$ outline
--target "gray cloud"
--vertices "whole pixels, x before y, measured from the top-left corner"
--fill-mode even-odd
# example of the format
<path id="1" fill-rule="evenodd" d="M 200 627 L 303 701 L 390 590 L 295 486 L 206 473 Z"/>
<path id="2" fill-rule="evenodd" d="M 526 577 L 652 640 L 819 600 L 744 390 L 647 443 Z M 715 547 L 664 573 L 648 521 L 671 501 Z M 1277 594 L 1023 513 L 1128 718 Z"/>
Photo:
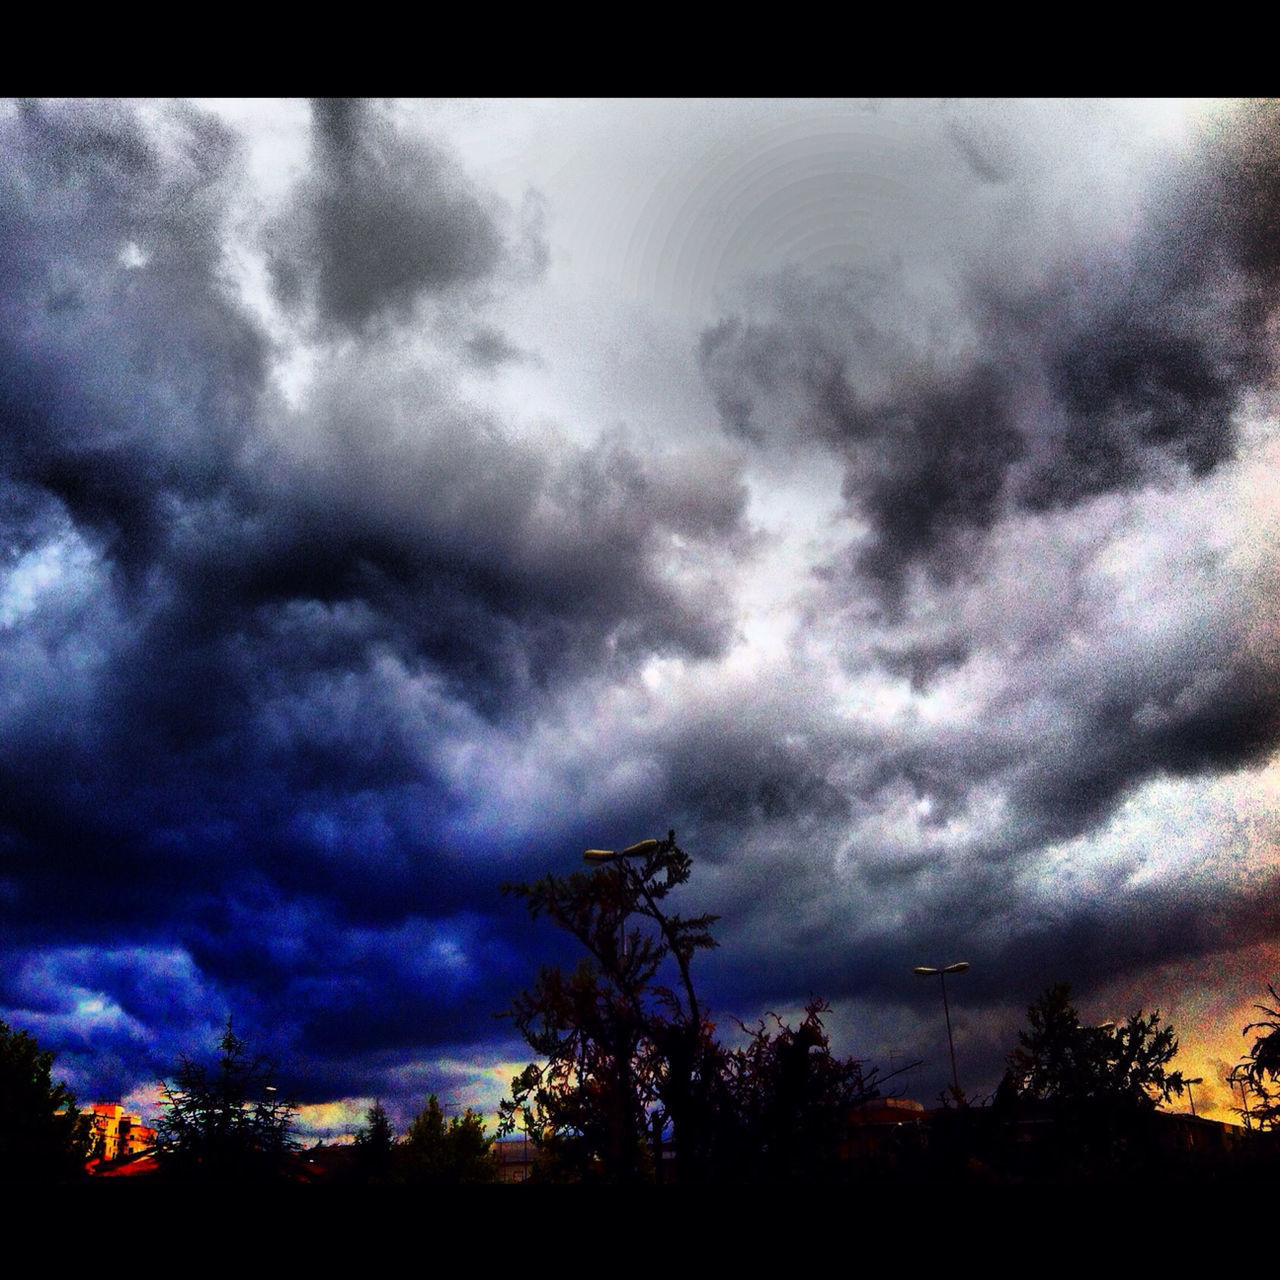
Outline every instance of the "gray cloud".
<path id="1" fill-rule="evenodd" d="M 223 286 L 219 273 L 222 220 L 236 161 L 236 144 L 224 127 L 184 109 L 174 112 L 167 155 L 125 108 L 22 106 L 5 122 L 8 192 L 0 225 L 7 275 L 0 342 L 4 351 L 0 404 L 11 429 L 6 474 L 10 483 L 51 494 L 108 545 L 116 562 L 133 569 L 155 552 L 170 493 L 211 494 L 227 483 L 227 460 L 239 445 L 265 371 L 265 343 Z"/>
<path id="2" fill-rule="evenodd" d="M 450 867 L 451 830 L 470 801 L 445 774 L 439 756 L 484 719 L 518 723 L 555 691 L 586 675 L 626 672 L 652 654 L 714 657 L 733 633 L 731 597 L 693 563 L 700 548 L 734 559 L 743 548 L 745 490 L 731 455 L 713 450 L 673 455 L 617 432 L 591 443 L 529 439 L 457 396 L 453 377 L 468 335 L 485 334 L 489 358 L 506 350 L 479 310 L 435 332 L 436 350 L 407 367 L 362 348 L 332 355 L 301 409 L 287 407 L 269 383 L 270 340 L 225 281 L 222 254 L 239 191 L 239 149 L 225 128 L 184 107 L 160 112 L 161 129 L 126 108 L 22 107 L 4 121 L 6 197 L 0 223 L 7 286 L 0 324 L 6 598 L 0 662 L 6 692 L 0 761 L 6 933 L 10 946 L 93 949 L 127 936 L 144 949 L 181 952 L 204 978 L 205 1002 L 227 1001 L 258 1025 L 279 1024 L 274 1043 L 431 1043 L 466 1026 L 483 1036 L 516 983 L 485 917 L 497 907 L 501 864 L 460 879 Z M 432 147 L 399 139 L 371 108 L 319 108 L 315 174 L 303 180 L 296 268 L 327 321 L 359 329 L 406 319 L 419 296 L 480 280 L 496 269 L 502 244 L 495 213 Z M 142 1028 L 167 1016 L 131 991 L 118 965 L 95 978 Z M 449 982 L 413 949 L 435 937 L 444 957 L 475 951 L 473 978 Z M 367 974 L 360 982 L 332 976 L 339 954 Z M 192 1029 L 186 1017 L 165 1032 L 166 1045 Z M 372 263 L 356 252 L 367 236 L 378 246 Z"/>
<path id="3" fill-rule="evenodd" d="M 727 430 L 760 443 L 797 436 L 822 442 L 843 457 L 848 508 L 870 524 L 866 542 L 854 550 L 854 564 L 896 608 L 915 564 L 944 582 L 973 555 L 974 543 L 1010 510 L 1074 506 L 1097 494 L 1134 489 L 1181 472 L 1204 476 L 1235 454 L 1237 411 L 1245 394 L 1266 385 L 1275 370 L 1268 325 L 1280 263 L 1268 200 L 1280 187 L 1272 108 L 1263 108 L 1208 161 L 1194 157 L 1148 207 L 1145 224 L 1110 254 L 1069 262 L 1029 288 L 1017 272 L 1006 280 L 969 265 L 962 300 L 971 341 L 931 352 L 891 309 L 879 318 L 883 279 L 866 272 L 813 278 L 788 273 L 753 292 L 751 319 L 730 316 L 702 334 L 701 361 Z"/>
<path id="4" fill-rule="evenodd" d="M 689 908 L 721 912 L 724 947 L 705 959 L 709 999 L 720 1017 L 819 993 L 909 1012 L 929 996 L 909 981 L 911 963 L 972 958 L 972 997 L 989 1013 L 1027 1003 L 1031 979 L 1105 982 L 1109 965 L 1139 968 L 1268 935 L 1270 885 L 1233 884 L 1223 869 L 1241 850 L 1197 816 L 1206 871 L 1158 865 L 1149 886 L 1122 827 L 1149 823 L 1152 865 L 1166 855 L 1153 793 L 1196 813 L 1271 760 L 1280 730 L 1280 667 L 1261 612 L 1276 594 L 1267 513 L 1241 511 L 1274 447 L 1242 408 L 1270 385 L 1276 272 L 1270 109 L 1178 164 L 1102 250 L 1083 232 L 1032 264 L 1024 235 L 999 272 L 978 252 L 787 271 L 756 280 L 677 368 L 689 332 L 649 315 L 625 352 L 611 311 L 601 348 L 564 355 L 544 319 L 565 297 L 554 198 L 498 199 L 407 110 L 332 102 L 315 107 L 299 174 L 274 210 L 249 189 L 250 152 L 232 128 L 188 107 L 24 106 L 0 118 L 0 424 L 0 908 L 7 948 L 0 1007 L 32 1015 L 88 1079 L 122 1091 L 237 1011 L 298 1067 L 308 1098 L 393 1090 L 406 1060 L 495 1039 L 492 1016 L 564 942 L 525 923 L 498 883 L 576 865 L 581 847 L 675 829 L 697 861 Z M 975 112 L 930 126 L 985 218 L 1006 195 L 1037 229 L 1029 141 Z M 535 398 L 566 366 L 606 383 L 601 422 L 560 419 Z M 599 370 L 627 370 L 636 411 Z M 713 405 L 688 392 L 698 358 Z"/>
<path id="5" fill-rule="evenodd" d="M 313 166 L 300 186 L 293 208 L 271 232 L 270 266 L 278 297 L 290 307 L 312 299 L 321 320 L 359 332 L 379 318 L 406 319 L 420 297 L 485 280 L 500 265 L 505 247 L 497 209 L 468 180 L 457 163 L 441 149 L 422 140 L 405 138 L 385 112 L 366 102 L 324 98 L 313 105 Z"/>

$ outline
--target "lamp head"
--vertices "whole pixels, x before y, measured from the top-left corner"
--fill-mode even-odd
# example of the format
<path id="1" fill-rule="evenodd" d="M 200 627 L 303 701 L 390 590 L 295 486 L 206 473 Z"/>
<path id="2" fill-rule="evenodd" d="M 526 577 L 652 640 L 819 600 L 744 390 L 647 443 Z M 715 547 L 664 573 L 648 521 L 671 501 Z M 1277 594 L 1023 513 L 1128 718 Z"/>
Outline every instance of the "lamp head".
<path id="1" fill-rule="evenodd" d="M 658 839 L 649 838 L 631 845 L 620 851 L 597 849 L 589 849 L 584 852 L 584 860 L 591 863 L 601 863 L 636 857 L 644 857 L 657 850 L 661 847 L 661 843 Z"/>
<path id="2" fill-rule="evenodd" d="M 623 850 L 619 856 L 624 857 L 636 857 L 645 856 L 657 850 L 662 843 L 656 839 L 650 838 L 636 843 Z"/>

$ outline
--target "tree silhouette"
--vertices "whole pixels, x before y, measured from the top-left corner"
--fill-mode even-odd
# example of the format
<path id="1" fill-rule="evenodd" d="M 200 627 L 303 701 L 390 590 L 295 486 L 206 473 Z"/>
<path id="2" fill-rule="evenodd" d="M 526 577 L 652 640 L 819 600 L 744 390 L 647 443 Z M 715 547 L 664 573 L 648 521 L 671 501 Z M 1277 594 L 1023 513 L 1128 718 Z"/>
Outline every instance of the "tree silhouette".
<path id="1" fill-rule="evenodd" d="M 449 1185 L 492 1182 L 497 1178 L 496 1158 L 481 1116 L 469 1108 L 463 1114 L 446 1121 L 436 1096 L 432 1094 L 423 1110 L 415 1117 L 405 1138 L 396 1151 L 396 1161 L 400 1176 L 404 1181 L 432 1185 Z"/>
<path id="2" fill-rule="evenodd" d="M 1102 1101 L 1128 1106 L 1138 1110 L 1150 1110 L 1183 1090 L 1182 1073 L 1165 1069 L 1179 1049 L 1174 1027 L 1161 1024 L 1159 1012 L 1132 1014 L 1123 1025 L 1084 1026 L 1071 1002 L 1069 985 L 1057 983 L 1028 1008 L 1029 1031 L 1019 1031 L 1019 1047 L 1010 1057 L 1006 1079 L 1021 1097 L 1066 1104 Z"/>
<path id="3" fill-rule="evenodd" d="M 250 1052 L 246 1042 L 236 1035 L 229 1020 L 219 1041 L 220 1057 L 213 1072 L 183 1053 L 175 1069 L 173 1083 L 161 1082 L 165 1111 L 158 1129 L 160 1159 L 170 1174 L 181 1177 L 224 1181 L 271 1179 L 283 1173 L 289 1153 L 297 1147 L 292 1133 L 296 1106 L 294 1099 L 281 1097 L 273 1082 L 275 1072 L 268 1062 Z"/>
<path id="4" fill-rule="evenodd" d="M 515 1000 L 510 1015 L 542 1062 L 531 1063 L 513 1082 L 513 1097 L 502 1102 L 503 1133 L 521 1128 L 538 1149 L 538 1177 L 625 1183 L 674 1177 L 678 1181 L 783 1181 L 828 1177 L 837 1169 L 851 1110 L 878 1094 L 879 1072 L 857 1060 L 834 1057 L 822 1020 L 829 1005 L 812 999 L 798 1028 L 778 1020 L 749 1029 L 747 1045 L 729 1052 L 718 1043 L 693 983 L 691 965 L 697 951 L 717 946 L 710 930 L 717 916 L 684 917 L 668 909 L 666 897 L 689 879 L 692 863 L 669 832 L 665 841 L 646 840 L 619 855 L 600 854 L 609 864 L 596 871 L 505 887 L 524 899 L 532 917 L 547 916 L 581 942 L 587 954 L 573 972 L 544 967 L 534 987 Z"/>
<path id="5" fill-rule="evenodd" d="M 656 1152 L 645 1141 L 651 1131 L 656 1148 L 669 1125 L 675 1134 L 679 1175 L 687 1181 L 696 1178 L 706 1152 L 707 1083 L 716 1066 L 716 1051 L 691 978 L 691 961 L 697 950 L 716 946 L 709 930 L 716 917 L 709 914 L 687 919 L 665 909 L 666 895 L 689 879 L 692 863 L 669 832 L 666 841 L 644 841 L 594 872 L 546 877 L 534 883 L 504 886 L 504 891 L 523 898 L 532 919 L 546 916 L 575 937 L 588 953 L 573 973 L 544 967 L 534 987 L 515 1000 L 510 1013 L 529 1045 L 546 1062 L 530 1064 L 513 1082 L 513 1097 L 501 1103 L 502 1133 L 521 1127 L 540 1149 L 542 1174 L 627 1183 L 654 1177 Z"/>
<path id="6" fill-rule="evenodd" d="M 814 998 L 807 1004 L 804 1018 L 796 1029 L 770 1014 L 776 1028 L 771 1034 L 764 1021 L 749 1031 L 750 1040 L 743 1048 L 722 1054 L 720 1087 L 715 1093 L 714 1157 L 716 1178 L 728 1181 L 829 1181 L 838 1174 L 851 1115 L 857 1107 L 879 1096 L 882 1079 L 879 1070 L 853 1058 L 841 1059 L 832 1054 L 822 1015 L 830 1011 L 827 1002 Z"/>
<path id="7" fill-rule="evenodd" d="M 90 1149 L 91 1135 L 88 1118 L 81 1115 L 65 1082 L 52 1083 L 53 1052 L 39 1050 L 36 1040 L 25 1031 L 16 1031 L 0 1020 L 0 1178 L 16 1178 L 28 1183 L 68 1179 L 81 1171 Z"/>
<path id="8" fill-rule="evenodd" d="M 1036 1146 L 1036 1155 L 1048 1166 L 1039 1172 L 1072 1177 L 1133 1169 L 1156 1158 L 1148 1118 L 1159 1104 L 1184 1090 L 1182 1074 L 1167 1068 L 1179 1049 L 1174 1027 L 1162 1025 L 1159 1013 L 1135 1013 L 1120 1025 L 1085 1026 L 1070 1001 L 1070 989 L 1065 983 L 1050 987 L 1028 1010 L 1029 1029 L 1019 1032 L 1019 1047 L 1009 1056 L 1007 1072 L 996 1096 L 996 1115 L 1008 1117 L 1017 1101 L 1037 1107 L 1053 1124 Z"/>
<path id="9" fill-rule="evenodd" d="M 1249 1053 L 1230 1073 L 1229 1082 L 1242 1084 L 1250 1101 L 1239 1110 L 1246 1123 L 1264 1130 L 1280 1129 L 1280 1045 L 1280 993 L 1274 984 L 1268 984 L 1268 993 L 1275 1003 L 1275 1007 L 1262 1004 L 1254 1006 L 1267 1017 L 1246 1025 L 1242 1031 L 1243 1036 L 1260 1031 L 1265 1033 L 1256 1036 Z"/>
<path id="10" fill-rule="evenodd" d="M 373 1181 L 381 1181 L 390 1174 L 393 1160 L 396 1136 L 390 1120 L 379 1100 L 366 1112 L 366 1125 L 356 1132 L 354 1141 L 357 1152 L 357 1160 L 362 1176 Z"/>

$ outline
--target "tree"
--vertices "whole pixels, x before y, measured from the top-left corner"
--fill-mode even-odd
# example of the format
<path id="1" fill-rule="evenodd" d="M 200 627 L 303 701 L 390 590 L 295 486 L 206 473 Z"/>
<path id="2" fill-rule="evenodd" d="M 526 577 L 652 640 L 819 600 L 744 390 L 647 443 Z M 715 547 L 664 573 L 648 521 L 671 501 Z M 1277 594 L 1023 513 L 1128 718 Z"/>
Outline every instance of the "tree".
<path id="1" fill-rule="evenodd" d="M 1266 1032 L 1256 1036 L 1250 1051 L 1231 1072 L 1228 1078 L 1231 1083 L 1240 1084 L 1248 1100 L 1239 1111 L 1246 1124 L 1265 1130 L 1280 1130 L 1280 1068 L 1280 993 L 1274 984 L 1268 984 L 1268 992 L 1276 1007 L 1259 1004 L 1254 1006 L 1267 1017 L 1246 1025 L 1241 1032 L 1246 1036 L 1256 1032 Z"/>
<path id="2" fill-rule="evenodd" d="M 1055 984 L 1028 1008 L 1029 1031 L 1019 1031 L 1019 1048 L 1010 1056 L 1006 1082 L 1020 1097 L 1068 1105 L 1102 1102 L 1148 1111 L 1183 1090 L 1182 1074 L 1165 1069 L 1179 1049 L 1174 1027 L 1161 1024 L 1159 1012 L 1132 1014 L 1123 1025 L 1084 1026 L 1071 1002 L 1068 984 Z"/>
<path id="3" fill-rule="evenodd" d="M 1070 989 L 1065 983 L 1050 987 L 1028 1010 L 1029 1029 L 1019 1032 L 1019 1047 L 1009 1056 L 1007 1072 L 996 1096 L 993 1114 L 997 1121 L 1026 1113 L 1014 1103 L 1029 1103 L 1054 1123 L 1039 1131 L 1035 1142 L 1020 1152 L 1010 1148 L 1005 1157 L 1016 1159 L 1030 1176 L 1081 1177 L 1132 1175 L 1158 1159 L 1155 1138 L 1149 1120 L 1159 1103 L 1183 1092 L 1182 1073 L 1168 1069 L 1179 1047 L 1174 1028 L 1161 1024 L 1159 1012 L 1133 1014 L 1121 1025 L 1085 1026 L 1070 1001 Z"/>
<path id="4" fill-rule="evenodd" d="M 366 1112 L 366 1124 L 355 1133 L 355 1145 L 361 1173 L 369 1180 L 379 1181 L 384 1179 L 390 1174 L 394 1153 L 396 1135 L 387 1113 L 379 1100 Z"/>
<path id="5" fill-rule="evenodd" d="M 214 1072 L 184 1054 L 179 1057 L 172 1084 L 161 1081 L 165 1112 L 158 1129 L 160 1158 L 171 1174 L 211 1180 L 262 1180 L 282 1175 L 290 1152 L 297 1147 L 293 1134 L 296 1101 L 281 1097 L 273 1082 L 274 1070 L 267 1061 L 252 1053 L 245 1041 L 234 1033 L 230 1018 L 218 1044 L 221 1054 Z"/>
<path id="6" fill-rule="evenodd" d="M 497 1176 L 496 1159 L 481 1116 L 468 1107 L 462 1116 L 455 1116 L 446 1122 L 436 1095 L 431 1094 L 425 1107 L 414 1119 L 404 1141 L 397 1149 L 397 1164 L 404 1181 L 434 1185 L 494 1182 Z"/>
<path id="7" fill-rule="evenodd" d="M 0 1178 L 15 1178 L 26 1182 L 60 1180 L 76 1175 L 90 1151 L 91 1136 L 88 1118 L 81 1115 L 65 1082 L 52 1083 L 53 1052 L 40 1050 L 34 1038 L 25 1031 L 14 1031 L 0 1020 Z"/>
<path id="8" fill-rule="evenodd" d="M 538 1176 L 627 1183 L 664 1177 L 673 1165 L 676 1181 L 791 1179 L 829 1176 L 841 1154 L 841 1140 L 853 1108 L 877 1095 L 881 1075 L 857 1060 L 833 1056 L 822 1018 L 829 1006 L 815 998 L 794 1030 L 775 1017 L 776 1031 L 760 1022 L 742 1048 L 729 1052 L 718 1043 L 691 978 L 695 953 L 717 945 L 710 931 L 717 917 L 708 913 L 687 919 L 668 909 L 665 898 L 689 879 L 692 864 L 670 831 L 665 841 L 647 840 L 617 855 L 602 854 L 609 864 L 594 873 L 545 878 L 531 885 L 506 886 L 524 899 L 532 917 L 547 916 L 581 942 L 588 954 L 573 972 L 544 967 L 534 988 L 516 999 L 510 1014 L 539 1057 L 513 1081 L 513 1097 L 502 1102 L 503 1133 L 522 1128 L 539 1150 Z"/>
<path id="9" fill-rule="evenodd" d="M 709 1084 L 718 1066 L 717 1051 L 699 1005 L 690 970 L 695 952 L 717 945 L 710 932 L 713 914 L 686 919 L 662 905 L 669 892 L 688 881 L 692 864 L 670 831 L 665 841 L 647 840 L 625 851 L 598 870 L 503 887 L 523 899 L 532 919 L 545 915 L 576 938 L 588 953 L 574 972 L 544 967 L 534 987 L 517 998 L 509 1012 L 528 1043 L 545 1062 L 531 1064 L 513 1082 L 513 1097 L 501 1103 L 502 1133 L 522 1127 L 542 1153 L 544 1174 L 552 1168 L 564 1176 L 627 1183 L 652 1178 L 655 1153 L 645 1141 L 651 1131 L 657 1148 L 668 1125 L 674 1132 L 680 1178 L 695 1180 L 706 1158 Z"/>
<path id="10" fill-rule="evenodd" d="M 764 1021 L 751 1030 L 745 1047 L 723 1054 L 713 1142 L 716 1176 L 729 1181 L 830 1181 L 838 1172 L 851 1115 L 858 1106 L 880 1096 L 881 1072 L 856 1059 L 833 1056 L 822 1016 L 830 1007 L 825 1001 L 813 998 L 806 1007 L 804 1020 L 794 1029 L 772 1014 L 776 1029 L 771 1035 Z"/>

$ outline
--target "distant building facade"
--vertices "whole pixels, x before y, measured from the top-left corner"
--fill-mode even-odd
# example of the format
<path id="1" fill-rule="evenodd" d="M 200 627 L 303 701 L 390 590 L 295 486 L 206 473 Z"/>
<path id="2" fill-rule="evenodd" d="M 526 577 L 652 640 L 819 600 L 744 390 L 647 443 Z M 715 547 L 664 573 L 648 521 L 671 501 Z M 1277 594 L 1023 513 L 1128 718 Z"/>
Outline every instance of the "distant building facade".
<path id="1" fill-rule="evenodd" d="M 156 1129 L 142 1123 L 140 1116 L 126 1113 L 120 1103 L 92 1103 L 86 1113 L 90 1119 L 94 1139 L 91 1158 L 106 1163 L 138 1154 L 155 1146 Z"/>
<path id="2" fill-rule="evenodd" d="M 497 1161 L 498 1171 L 498 1181 L 502 1183 L 518 1183 L 528 1181 L 533 1167 L 534 1149 L 525 1135 L 517 1138 L 507 1138 L 496 1141 L 493 1146 Z"/>

